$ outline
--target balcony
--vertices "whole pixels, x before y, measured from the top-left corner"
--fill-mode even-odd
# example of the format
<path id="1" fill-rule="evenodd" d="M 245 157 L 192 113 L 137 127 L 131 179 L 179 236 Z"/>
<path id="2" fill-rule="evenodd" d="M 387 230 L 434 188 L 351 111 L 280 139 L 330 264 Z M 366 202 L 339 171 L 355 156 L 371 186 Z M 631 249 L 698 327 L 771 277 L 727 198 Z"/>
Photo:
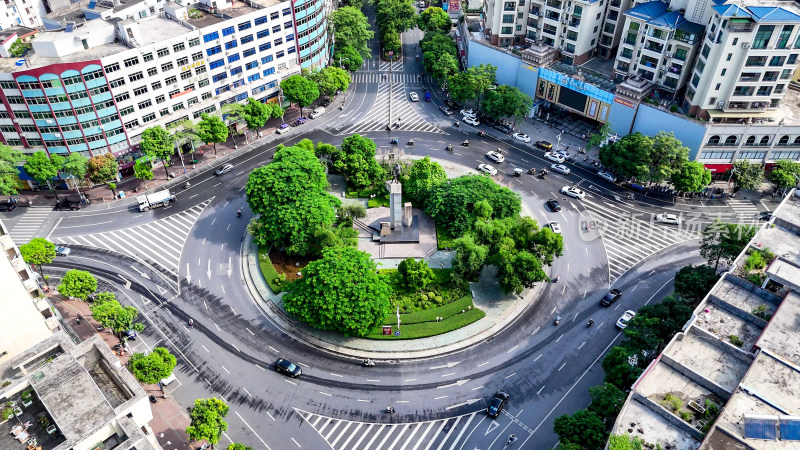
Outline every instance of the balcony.
<path id="1" fill-rule="evenodd" d="M 680 75 L 681 72 L 683 68 L 683 66 L 675 64 L 672 64 L 668 69 L 668 73 Z"/>
<path id="2" fill-rule="evenodd" d="M 727 28 L 731 33 L 742 32 L 751 32 L 755 28 L 755 24 L 751 23 L 730 23 Z"/>
<path id="3" fill-rule="evenodd" d="M 562 2 L 557 0 L 547 0 L 546 3 L 547 6 L 550 7 L 561 10 L 560 9 L 562 8 Z"/>
<path id="4" fill-rule="evenodd" d="M 547 19 L 555 21 L 559 21 L 560 19 L 560 14 L 552 11 L 547 11 L 544 17 Z"/>
<path id="5" fill-rule="evenodd" d="M 760 78 L 760 75 L 756 74 L 755 76 L 741 76 L 739 81 L 742 82 L 758 82 Z"/>
<path id="6" fill-rule="evenodd" d="M 578 28 L 580 24 L 581 21 L 582 20 L 573 18 L 573 19 L 569 21 L 568 26 Z"/>
<path id="7" fill-rule="evenodd" d="M 529 25 L 530 23 L 530 17 L 538 17 L 540 16 L 540 12 L 539 8 L 531 8 L 530 12 L 529 13 Z"/>
<path id="8" fill-rule="evenodd" d="M 628 37 L 622 42 L 625 44 L 632 45 L 630 46 L 635 46 L 636 44 L 636 39 L 634 38 Z"/>
<path id="9" fill-rule="evenodd" d="M 664 45 L 663 44 L 659 44 L 648 41 L 644 48 L 644 49 L 658 53 L 663 53 L 664 49 Z"/>
<path id="10" fill-rule="evenodd" d="M 544 27 L 543 26 L 542 31 L 543 33 L 548 34 L 554 36 L 556 35 L 557 30 Z"/>
<path id="11" fill-rule="evenodd" d="M 610 6 L 615 8 L 619 8 L 621 4 L 621 1 L 619 0 L 613 0 L 610 2 Z"/>

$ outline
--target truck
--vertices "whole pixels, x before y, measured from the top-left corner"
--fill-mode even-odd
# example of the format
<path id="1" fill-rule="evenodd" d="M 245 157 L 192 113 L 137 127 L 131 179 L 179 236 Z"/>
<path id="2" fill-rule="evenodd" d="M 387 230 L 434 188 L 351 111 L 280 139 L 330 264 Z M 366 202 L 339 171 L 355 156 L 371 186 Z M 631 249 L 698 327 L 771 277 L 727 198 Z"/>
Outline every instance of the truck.
<path id="1" fill-rule="evenodd" d="M 163 190 L 149 194 L 137 196 L 137 200 L 140 211 L 148 211 L 153 208 L 165 206 L 171 202 L 176 201 L 176 196 L 168 190 Z"/>

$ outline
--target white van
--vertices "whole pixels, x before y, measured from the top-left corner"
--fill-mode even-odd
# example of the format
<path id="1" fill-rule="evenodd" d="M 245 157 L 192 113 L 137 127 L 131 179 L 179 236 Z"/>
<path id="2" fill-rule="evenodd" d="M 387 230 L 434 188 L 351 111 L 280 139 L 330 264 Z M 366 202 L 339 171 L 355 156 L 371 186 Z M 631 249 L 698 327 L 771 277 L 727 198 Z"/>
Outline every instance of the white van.
<path id="1" fill-rule="evenodd" d="M 160 382 L 162 386 L 166 386 L 170 384 L 172 382 L 176 380 L 174 373 L 171 373 L 168 377 L 161 379 Z"/>
<path id="2" fill-rule="evenodd" d="M 312 119 L 314 119 L 320 116 L 326 112 L 324 111 L 326 111 L 324 107 L 319 107 L 317 108 L 308 116 Z"/>

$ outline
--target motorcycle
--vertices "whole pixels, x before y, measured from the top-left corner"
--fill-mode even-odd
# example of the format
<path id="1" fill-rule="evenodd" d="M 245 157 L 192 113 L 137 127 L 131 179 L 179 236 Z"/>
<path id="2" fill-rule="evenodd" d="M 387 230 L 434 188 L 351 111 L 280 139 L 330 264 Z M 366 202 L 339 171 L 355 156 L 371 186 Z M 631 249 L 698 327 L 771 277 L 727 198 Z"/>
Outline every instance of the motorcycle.
<path id="1" fill-rule="evenodd" d="M 483 131 L 479 131 L 478 134 L 478 135 L 482 137 L 486 135 L 487 134 Z"/>
<path id="2" fill-rule="evenodd" d="M 632 194 L 628 194 L 627 197 L 628 199 L 632 200 L 634 199 L 634 195 Z"/>
<path id="3" fill-rule="evenodd" d="M 534 175 L 536 173 L 536 169 L 534 168 L 532 168 L 528 170 L 528 174 Z"/>
<path id="4" fill-rule="evenodd" d="M 555 325 L 559 325 L 559 324 L 561 320 L 560 314 L 559 316 L 557 316 L 554 322 Z"/>
<path id="5" fill-rule="evenodd" d="M 453 147 L 454 148 L 452 144 L 449 144 L 446 148 L 446 150 L 451 151 L 453 151 Z"/>
<path id="6" fill-rule="evenodd" d="M 455 123 L 454 121 L 454 126 L 456 127 L 460 127 L 460 122 L 456 121 Z"/>
<path id="7" fill-rule="evenodd" d="M 395 410 L 393 406 L 389 405 L 390 406 L 386 406 L 388 407 L 384 409 L 384 412 L 391 414 L 395 413 Z"/>
<path id="8" fill-rule="evenodd" d="M 149 399 L 151 403 L 155 403 L 153 404 L 159 403 L 160 400 L 154 395 L 150 394 L 152 395 L 149 395 Z"/>
<path id="9" fill-rule="evenodd" d="M 242 213 L 242 208 L 238 208 L 237 213 L 237 217 L 241 217 Z"/>
<path id="10" fill-rule="evenodd" d="M 587 327 L 591 327 L 593 325 L 594 321 L 593 319 L 590 319 L 587 324 Z"/>
<path id="11" fill-rule="evenodd" d="M 371 367 L 375 365 L 374 361 L 371 360 L 371 359 L 367 359 L 363 361 L 363 365 L 366 367 Z"/>
<path id="12" fill-rule="evenodd" d="M 410 139 L 407 144 L 408 145 L 414 145 L 414 140 L 412 139 Z"/>
<path id="13" fill-rule="evenodd" d="M 391 140 L 391 144 L 395 145 L 398 144 L 398 139 L 394 138 Z"/>
<path id="14" fill-rule="evenodd" d="M 470 141 L 466 140 L 462 142 L 461 145 L 467 147 L 469 146 L 469 142 Z"/>
<path id="15" fill-rule="evenodd" d="M 186 189 L 190 188 L 190 186 L 191 186 L 189 182 L 188 181 L 184 183 L 183 188 Z"/>

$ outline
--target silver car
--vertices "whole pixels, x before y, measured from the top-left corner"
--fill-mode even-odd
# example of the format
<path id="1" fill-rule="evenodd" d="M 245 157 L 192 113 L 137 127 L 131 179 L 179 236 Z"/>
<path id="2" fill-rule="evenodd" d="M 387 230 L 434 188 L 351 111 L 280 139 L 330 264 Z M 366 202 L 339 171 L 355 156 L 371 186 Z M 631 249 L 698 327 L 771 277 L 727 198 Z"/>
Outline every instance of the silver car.
<path id="1" fill-rule="evenodd" d="M 488 164 L 481 164 L 478 166 L 478 170 L 493 176 L 497 174 L 497 169 L 492 166 Z"/>
<path id="2" fill-rule="evenodd" d="M 564 165 L 562 164 L 552 164 L 551 166 L 551 170 L 562 174 L 567 175 L 570 173 L 570 169 Z"/>

